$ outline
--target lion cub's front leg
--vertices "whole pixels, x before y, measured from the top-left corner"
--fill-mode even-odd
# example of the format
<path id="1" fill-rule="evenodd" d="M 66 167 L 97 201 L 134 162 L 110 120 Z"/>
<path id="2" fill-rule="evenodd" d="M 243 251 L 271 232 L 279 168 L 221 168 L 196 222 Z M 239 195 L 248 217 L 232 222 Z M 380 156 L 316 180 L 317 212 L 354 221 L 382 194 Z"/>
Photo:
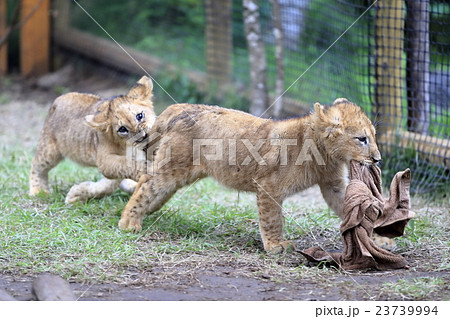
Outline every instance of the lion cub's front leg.
<path id="1" fill-rule="evenodd" d="M 146 213 L 152 213 L 160 209 L 170 198 L 181 184 L 177 186 L 176 182 L 167 182 L 163 175 L 153 176 L 145 174 L 140 178 L 135 191 L 123 211 L 118 225 L 120 229 L 124 229 L 135 232 L 138 232 L 142 230 L 142 222 Z"/>
<path id="2" fill-rule="evenodd" d="M 267 252 L 274 253 L 279 253 L 294 248 L 292 241 L 286 241 L 283 236 L 283 229 L 284 219 L 282 213 L 282 200 L 269 194 L 263 188 L 257 192 L 257 203 L 259 214 L 259 226 L 264 248 Z"/>
<path id="3" fill-rule="evenodd" d="M 138 181 L 141 176 L 147 172 L 148 162 L 144 160 L 136 160 L 129 158 L 125 155 L 120 155 L 116 154 L 114 149 L 110 149 L 105 145 L 98 150 L 96 163 L 99 170 L 105 177 L 112 179 L 130 179 Z"/>

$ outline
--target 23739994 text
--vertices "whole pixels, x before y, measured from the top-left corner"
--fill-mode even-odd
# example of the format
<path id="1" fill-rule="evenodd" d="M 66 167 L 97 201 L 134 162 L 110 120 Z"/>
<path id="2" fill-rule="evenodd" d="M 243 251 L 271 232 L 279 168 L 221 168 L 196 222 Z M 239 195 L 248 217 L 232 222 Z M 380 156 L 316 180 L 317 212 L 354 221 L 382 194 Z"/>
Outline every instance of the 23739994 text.
<path id="1" fill-rule="evenodd" d="M 407 306 L 403 305 L 399 306 L 395 305 L 385 305 L 383 306 L 375 306 L 375 309 L 364 309 L 360 307 L 355 307 L 349 306 L 348 308 L 344 307 L 328 307 L 324 306 L 315 308 L 315 317 L 337 316 L 341 316 L 349 318 L 357 317 L 363 314 L 370 314 L 373 316 L 438 316 L 438 306 L 433 306 L 411 305 Z"/>
<path id="2" fill-rule="evenodd" d="M 422 306 L 416 305 L 418 306 L 409 305 L 411 306 L 376 306 L 376 316 L 390 316 L 397 315 L 404 316 L 419 315 L 417 316 L 424 315 L 438 315 L 438 310 L 437 306 L 429 307 L 431 306 Z"/>

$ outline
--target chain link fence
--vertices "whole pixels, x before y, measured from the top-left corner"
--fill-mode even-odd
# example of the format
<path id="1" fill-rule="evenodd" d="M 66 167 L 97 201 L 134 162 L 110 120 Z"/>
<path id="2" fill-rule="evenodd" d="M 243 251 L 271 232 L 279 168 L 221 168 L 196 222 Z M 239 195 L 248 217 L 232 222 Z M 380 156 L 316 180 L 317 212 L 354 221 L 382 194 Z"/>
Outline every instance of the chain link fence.
<path id="1" fill-rule="evenodd" d="M 301 115 L 317 101 L 327 105 L 339 97 L 344 97 L 363 107 L 376 123 L 379 145 L 384 157 L 383 168 L 387 181 L 396 172 L 410 166 L 412 173 L 412 192 L 430 191 L 439 188 L 448 189 L 450 177 L 450 0 L 277 0 L 281 24 L 285 95 L 281 114 L 285 116 Z M 236 95 L 248 92 L 251 83 L 248 45 L 242 0 L 185 0 L 181 1 L 131 0 L 126 2 L 98 0 L 91 2 L 80 2 L 117 40 L 161 59 L 164 65 L 175 65 L 178 70 L 195 70 L 203 73 L 206 83 L 221 87 L 232 87 Z M 272 98 L 267 106 L 278 96 L 275 90 L 279 65 L 276 56 L 277 51 L 273 0 L 247 1 L 247 5 L 257 5 L 260 31 L 265 55 L 267 88 Z M 78 8 L 72 3 L 71 12 L 72 26 L 102 36 L 106 35 Z M 102 10 L 97 8 L 100 2 L 105 2 Z"/>

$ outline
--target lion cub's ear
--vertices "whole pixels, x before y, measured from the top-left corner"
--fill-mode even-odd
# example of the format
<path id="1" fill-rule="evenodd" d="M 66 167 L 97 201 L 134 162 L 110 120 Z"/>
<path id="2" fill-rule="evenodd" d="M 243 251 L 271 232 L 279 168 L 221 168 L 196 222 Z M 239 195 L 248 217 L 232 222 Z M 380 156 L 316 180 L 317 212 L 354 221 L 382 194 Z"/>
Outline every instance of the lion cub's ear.
<path id="1" fill-rule="evenodd" d="M 324 112 L 324 106 L 317 102 L 314 105 L 315 111 L 315 115 L 316 113 L 319 117 L 323 117 L 324 114 L 323 110 Z"/>
<path id="2" fill-rule="evenodd" d="M 350 101 L 345 98 L 338 98 L 333 102 L 333 106 L 334 105 L 342 103 L 351 103 Z"/>
<path id="3" fill-rule="evenodd" d="M 128 97 L 141 100 L 147 100 L 151 99 L 152 96 L 153 84 L 152 80 L 146 76 L 143 76 L 130 90 L 127 94 Z"/>
<path id="4" fill-rule="evenodd" d="M 329 107 L 325 113 L 324 108 L 320 103 L 315 103 L 315 113 L 320 121 L 318 122 L 319 126 L 319 129 L 326 133 L 326 137 L 336 137 L 342 133 L 342 125 L 341 114 L 337 108 Z"/>
<path id="5" fill-rule="evenodd" d="M 108 115 L 110 107 L 108 102 L 102 104 L 97 108 L 97 112 L 94 114 L 92 114 L 85 116 L 85 120 L 88 125 L 92 128 L 100 131 L 104 131 L 107 130 L 109 123 L 108 119 Z"/>

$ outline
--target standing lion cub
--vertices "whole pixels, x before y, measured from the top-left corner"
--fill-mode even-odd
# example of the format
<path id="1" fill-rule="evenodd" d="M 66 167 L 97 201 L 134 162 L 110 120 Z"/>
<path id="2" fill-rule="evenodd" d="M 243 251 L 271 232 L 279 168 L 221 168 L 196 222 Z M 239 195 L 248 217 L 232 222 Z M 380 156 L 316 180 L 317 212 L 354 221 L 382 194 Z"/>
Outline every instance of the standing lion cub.
<path id="1" fill-rule="evenodd" d="M 169 107 L 157 118 L 149 135 L 159 135 L 160 139 L 150 149 L 156 149 L 153 158 L 153 172 L 142 176 L 133 195 L 123 211 L 119 224 L 120 228 L 140 232 L 144 214 L 156 211 L 180 188 L 207 176 L 211 176 L 224 185 L 238 190 L 256 192 L 259 215 L 259 226 L 265 250 L 278 253 L 292 245 L 283 238 L 283 227 L 282 204 L 286 197 L 316 184 L 320 186 L 322 194 L 329 207 L 342 218 L 344 197 L 348 179 L 348 168 L 350 160 L 356 160 L 371 166 L 382 159 L 375 140 L 375 129 L 360 107 L 344 99 L 337 99 L 329 108 L 316 103 L 314 113 L 303 117 L 280 121 L 262 119 L 243 112 L 212 106 L 184 104 L 176 104 Z"/>
<path id="2" fill-rule="evenodd" d="M 140 172 L 138 167 L 127 164 L 126 153 L 127 141 L 139 134 L 144 138 L 154 123 L 155 117 L 153 105 L 151 101 L 153 85 L 151 79 L 144 76 L 134 85 L 126 95 L 103 99 L 93 94 L 68 93 L 61 96 L 56 99 L 50 109 L 41 134 L 32 164 L 30 175 L 30 194 L 34 195 L 41 191 L 49 192 L 48 181 L 48 172 L 64 158 L 68 158 L 81 165 L 97 167 L 106 178 L 96 182 L 86 182 L 73 186 L 66 197 L 66 203 L 102 197 L 110 194 L 120 186 L 124 190 L 133 193 L 136 183 L 128 178 L 137 180 L 144 169 Z"/>

